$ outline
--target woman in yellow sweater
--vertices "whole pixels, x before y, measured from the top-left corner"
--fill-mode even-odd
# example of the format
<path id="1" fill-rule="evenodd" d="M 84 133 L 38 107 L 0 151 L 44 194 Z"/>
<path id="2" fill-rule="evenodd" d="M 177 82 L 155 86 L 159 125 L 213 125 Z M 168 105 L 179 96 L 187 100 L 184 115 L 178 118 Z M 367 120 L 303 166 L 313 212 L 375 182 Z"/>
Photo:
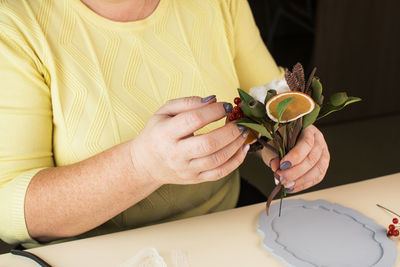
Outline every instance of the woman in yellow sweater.
<path id="1" fill-rule="evenodd" d="M 235 207 L 239 192 L 239 175 L 237 170 L 249 148 L 243 144 L 247 131 L 231 123 L 224 125 L 224 118 L 233 106 L 228 103 L 235 97 L 237 86 L 246 89 L 282 76 L 282 70 L 278 68 L 263 44 L 246 0 L 6 0 L 0 2 L 0 138 L 0 238 L 10 244 L 23 243 L 28 247 L 68 237 L 84 237 L 213 212 Z M 281 165 L 280 175 L 284 178 L 286 187 L 295 193 L 322 181 L 329 163 L 329 153 L 322 134 L 312 125 L 304 132 L 297 146 L 281 161 L 264 156 L 264 160 L 275 170 Z"/>

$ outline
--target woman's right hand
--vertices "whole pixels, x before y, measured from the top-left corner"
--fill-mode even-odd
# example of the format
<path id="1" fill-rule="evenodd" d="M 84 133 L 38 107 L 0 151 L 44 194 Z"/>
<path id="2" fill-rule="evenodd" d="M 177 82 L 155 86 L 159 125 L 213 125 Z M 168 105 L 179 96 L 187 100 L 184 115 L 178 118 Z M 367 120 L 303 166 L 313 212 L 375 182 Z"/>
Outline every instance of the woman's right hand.
<path id="1" fill-rule="evenodd" d="M 193 133 L 208 124 L 224 117 L 232 110 L 232 104 L 216 102 L 215 98 L 211 97 L 203 99 L 199 97 L 188 97 L 170 100 L 155 113 L 138 136 L 131 141 L 131 153 L 134 172 L 134 177 L 138 175 L 143 179 L 151 179 L 160 186 L 164 184 L 194 184 L 209 181 L 214 181 L 226 176 L 237 168 L 243 162 L 250 145 L 243 145 L 249 130 L 230 122 L 208 133 L 194 136 Z"/>

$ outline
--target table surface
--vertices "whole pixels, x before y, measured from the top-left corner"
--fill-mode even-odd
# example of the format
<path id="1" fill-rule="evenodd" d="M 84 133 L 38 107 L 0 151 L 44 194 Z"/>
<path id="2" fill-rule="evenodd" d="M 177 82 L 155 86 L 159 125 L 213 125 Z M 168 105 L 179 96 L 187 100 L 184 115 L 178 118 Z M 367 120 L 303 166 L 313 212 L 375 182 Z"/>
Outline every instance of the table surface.
<path id="1" fill-rule="evenodd" d="M 28 250 L 41 257 L 54 266 L 116 266 L 134 256 L 145 247 L 154 247 L 171 267 L 174 254 L 185 255 L 190 266 L 286 266 L 262 247 L 262 238 L 257 230 L 258 218 L 261 212 L 265 212 L 265 203 L 253 205 L 201 216 L 127 231 Z M 377 207 L 377 203 L 395 211 L 400 211 L 400 195 L 397 190 L 400 186 L 400 173 L 390 175 L 360 182 L 294 196 L 294 198 L 300 198 L 308 200 L 324 199 L 356 210 L 373 219 L 379 224 L 386 228 L 390 223 L 393 215 Z M 4 253 L 0 258 L 0 266 L 38 266 L 37 264 L 25 258 Z M 396 241 L 397 250 L 400 256 L 400 244 Z M 395 266 L 400 266 L 399 256 Z"/>

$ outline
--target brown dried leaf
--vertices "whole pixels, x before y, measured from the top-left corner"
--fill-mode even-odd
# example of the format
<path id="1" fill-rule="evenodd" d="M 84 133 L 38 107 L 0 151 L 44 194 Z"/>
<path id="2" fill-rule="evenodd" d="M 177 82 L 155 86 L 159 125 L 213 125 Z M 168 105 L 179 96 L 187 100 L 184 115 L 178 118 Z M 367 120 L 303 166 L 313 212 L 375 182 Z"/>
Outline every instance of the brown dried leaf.
<path id="1" fill-rule="evenodd" d="M 305 88 L 305 82 L 304 69 L 302 65 L 299 62 L 295 64 L 292 71 L 298 83 L 298 86 L 297 91 L 299 91 L 304 92 Z"/>
<path id="2" fill-rule="evenodd" d="M 293 134 L 292 132 L 291 137 L 288 144 L 288 150 L 286 151 L 290 151 L 295 145 L 299 135 L 302 128 L 302 119 L 304 118 L 300 117 L 302 118 L 297 119 L 295 125 L 293 129 Z"/>
<path id="3" fill-rule="evenodd" d="M 305 93 L 309 95 L 312 95 L 311 87 L 313 76 L 314 78 L 317 69 L 318 68 L 314 67 L 308 79 L 305 89 Z"/>
<path id="4" fill-rule="evenodd" d="M 285 73 L 285 78 L 289 87 L 291 90 L 292 91 L 300 91 L 298 90 L 300 86 L 300 85 L 297 79 L 293 73 L 292 73 L 288 70 L 286 70 Z"/>
<path id="5" fill-rule="evenodd" d="M 268 197 L 268 199 L 266 205 L 266 213 L 268 217 L 269 214 L 269 208 L 272 201 L 277 194 L 278 194 L 282 187 L 282 185 L 279 181 L 279 183 L 273 190 Z"/>

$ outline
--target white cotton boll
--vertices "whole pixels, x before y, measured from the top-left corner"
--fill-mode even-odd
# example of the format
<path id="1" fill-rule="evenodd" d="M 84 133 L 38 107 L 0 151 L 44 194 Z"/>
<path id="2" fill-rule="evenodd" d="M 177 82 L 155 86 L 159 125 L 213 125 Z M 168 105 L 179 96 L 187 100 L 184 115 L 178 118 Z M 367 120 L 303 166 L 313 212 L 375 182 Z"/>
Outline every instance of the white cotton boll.
<path id="1" fill-rule="evenodd" d="M 287 83 L 285 78 L 281 78 L 283 79 L 275 79 L 270 82 L 271 83 L 266 84 L 269 88 L 266 90 L 275 89 L 277 92 L 277 94 L 284 93 L 282 92 L 290 91 L 290 89 Z"/>
<path id="2" fill-rule="evenodd" d="M 277 94 L 285 92 L 290 90 L 285 78 L 281 78 L 283 79 L 275 79 L 268 83 L 264 85 L 257 86 L 250 89 L 250 95 L 254 97 L 254 98 L 262 103 L 264 103 L 264 101 L 268 91 L 269 90 L 273 89 L 277 91 Z"/>
<path id="3" fill-rule="evenodd" d="M 250 95 L 255 99 L 262 103 L 264 103 L 264 102 L 267 92 L 270 89 L 267 89 L 267 83 L 266 85 L 262 85 L 254 87 L 250 89 Z"/>

